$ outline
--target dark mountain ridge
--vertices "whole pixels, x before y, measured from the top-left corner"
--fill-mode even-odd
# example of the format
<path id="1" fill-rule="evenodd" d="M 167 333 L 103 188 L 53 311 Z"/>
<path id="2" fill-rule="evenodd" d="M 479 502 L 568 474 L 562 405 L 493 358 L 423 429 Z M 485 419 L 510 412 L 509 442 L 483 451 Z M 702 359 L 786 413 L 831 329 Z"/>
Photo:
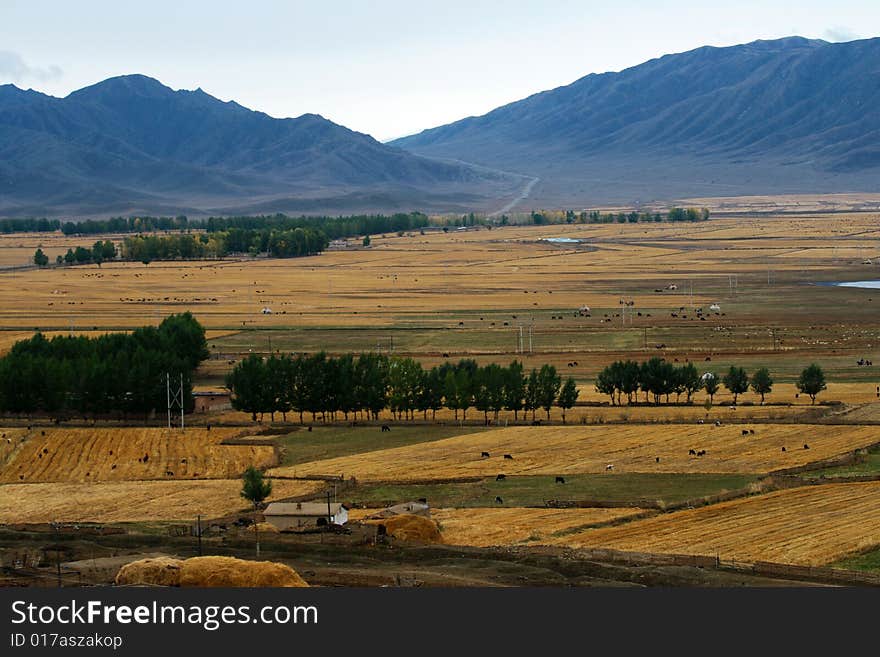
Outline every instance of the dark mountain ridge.
<path id="1" fill-rule="evenodd" d="M 480 204 L 518 184 L 517 178 L 458 164 L 431 160 L 382 143 L 311 113 L 292 119 L 276 119 L 233 102 L 223 102 L 202 91 L 174 91 L 148 76 L 130 75 L 110 79 L 74 92 L 62 99 L 8 85 L 0 85 L 0 213 L 106 212 L 132 209 L 199 212 L 225 208 L 245 210 L 252 205 L 277 210 L 310 208 L 379 209 L 450 203 L 456 194 Z M 367 208 L 357 204 L 377 198 L 383 207 Z"/>
<path id="2" fill-rule="evenodd" d="M 478 163 L 542 178 L 533 194 L 548 200 L 628 201 L 691 195 L 719 195 L 880 190 L 880 38 L 838 44 L 794 37 L 723 48 L 705 47 L 679 54 L 667 55 L 619 72 L 588 75 L 569 85 L 539 93 L 477 117 L 472 117 L 391 142 L 414 153 Z"/>

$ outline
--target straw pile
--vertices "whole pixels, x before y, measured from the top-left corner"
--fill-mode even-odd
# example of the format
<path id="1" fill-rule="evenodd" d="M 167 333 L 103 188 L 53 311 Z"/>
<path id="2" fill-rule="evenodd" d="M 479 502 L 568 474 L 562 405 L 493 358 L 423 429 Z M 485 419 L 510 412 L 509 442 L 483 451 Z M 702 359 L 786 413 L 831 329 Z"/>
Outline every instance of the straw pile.
<path id="1" fill-rule="evenodd" d="M 183 562 L 180 575 L 180 586 L 185 587 L 307 587 L 308 585 L 293 569 L 286 565 L 272 562 L 258 562 L 242 560 L 230 557 L 214 556 L 190 558 Z"/>
<path id="2" fill-rule="evenodd" d="M 138 585 L 200 587 L 308 587 L 307 583 L 290 567 L 280 563 L 248 561 L 230 557 L 208 556 L 179 560 L 165 557 L 139 560 L 123 566 L 117 574 L 115 581 L 117 585 Z"/>
<path id="3" fill-rule="evenodd" d="M 262 522 L 255 525 L 252 524 L 247 526 L 246 531 L 253 533 L 258 530 L 260 534 L 279 533 L 279 529 L 272 524 L 267 522 Z"/>
<path id="4" fill-rule="evenodd" d="M 123 565 L 118 572 L 115 578 L 115 584 L 121 585 L 180 586 L 182 560 L 169 557 L 158 557 L 142 559 Z"/>
<path id="5" fill-rule="evenodd" d="M 380 524 L 385 526 L 387 534 L 399 540 L 409 540 L 427 543 L 442 543 L 443 541 L 437 522 L 427 517 L 408 514 L 403 514 L 383 519 Z"/>

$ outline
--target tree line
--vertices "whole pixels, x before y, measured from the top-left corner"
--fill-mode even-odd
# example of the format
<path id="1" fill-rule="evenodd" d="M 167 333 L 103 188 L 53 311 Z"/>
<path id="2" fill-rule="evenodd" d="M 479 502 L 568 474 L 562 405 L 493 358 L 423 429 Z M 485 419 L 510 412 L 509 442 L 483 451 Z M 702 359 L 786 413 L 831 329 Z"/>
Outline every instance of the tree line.
<path id="1" fill-rule="evenodd" d="M 739 395 L 747 393 L 750 389 L 764 401 L 765 395 L 771 393 L 774 382 L 767 367 L 760 367 L 750 376 L 743 367 L 731 366 L 723 376 L 713 372 L 706 372 L 701 375 L 693 363 L 677 366 L 658 356 L 647 361 L 639 362 L 630 360 L 613 362 L 598 373 L 595 385 L 597 391 L 610 397 L 612 405 L 622 405 L 622 400 L 625 395 L 628 405 L 637 402 L 639 391 L 645 394 L 645 402 L 658 405 L 664 400 L 669 403 L 671 395 L 675 395 L 678 404 L 682 395 L 686 395 L 686 403 L 690 403 L 695 392 L 702 390 L 709 396 L 709 404 L 714 403 L 714 398 L 722 384 L 733 396 L 733 404 L 737 403 Z M 812 364 L 802 371 L 796 384 L 799 392 L 809 395 L 813 404 L 819 392 L 827 388 L 823 370 L 818 365 Z"/>
<path id="2" fill-rule="evenodd" d="M 637 211 L 604 213 L 599 210 L 575 212 L 567 209 L 562 215 L 533 211 L 530 215 L 530 223 L 537 225 L 565 222 L 569 224 L 579 223 L 584 224 L 625 224 L 673 222 L 695 222 L 708 220 L 711 212 L 706 208 L 684 208 L 674 207 L 664 214 L 659 212 L 641 212 Z"/>
<path id="3" fill-rule="evenodd" d="M 143 327 L 128 333 L 110 333 L 96 337 L 76 336 L 58 336 L 48 339 L 40 332 L 28 340 L 18 341 L 0 361 L 0 412 L 18 414 L 42 413 L 58 418 L 76 414 L 86 417 L 144 414 L 167 407 L 166 373 L 170 373 L 173 383 L 178 385 L 183 374 L 185 410 L 192 411 L 192 373 L 201 361 L 209 356 L 203 326 L 188 312 L 169 316 L 157 327 Z"/>
<path id="4" fill-rule="evenodd" d="M 272 355 L 266 358 L 253 354 L 236 364 L 226 377 L 226 386 L 232 393 L 233 408 L 250 413 L 255 422 L 258 416 L 281 414 L 285 422 L 288 413 L 297 413 L 301 424 L 307 412 L 314 421 L 334 421 L 341 415 L 346 419 L 378 419 L 379 413 L 387 409 L 395 419 L 414 419 L 416 411 L 434 418 L 438 409 L 446 408 L 453 411 L 455 419 L 466 420 L 468 410 L 473 408 L 482 413 L 488 425 L 490 412 L 496 423 L 501 410 L 513 411 L 515 420 L 530 412 L 534 421 L 537 409 L 543 409 L 548 419 L 553 406 L 561 408 L 564 423 L 566 411 L 574 406 L 579 394 L 574 379 L 569 377 L 564 383 L 553 365 L 547 365 L 525 372 L 522 363 L 514 361 L 507 367 L 496 364 L 480 366 L 472 359 L 462 359 L 457 364 L 447 363 L 425 370 L 417 360 L 371 353 L 343 355 L 335 358 L 321 352 L 316 354 Z"/>

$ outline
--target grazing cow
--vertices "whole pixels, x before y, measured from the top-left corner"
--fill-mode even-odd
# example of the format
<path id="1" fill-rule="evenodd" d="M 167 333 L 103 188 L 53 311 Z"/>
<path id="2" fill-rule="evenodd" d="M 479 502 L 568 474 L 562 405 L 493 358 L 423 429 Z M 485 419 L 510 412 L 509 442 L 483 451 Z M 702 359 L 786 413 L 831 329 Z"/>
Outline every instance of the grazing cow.
<path id="1" fill-rule="evenodd" d="M 782 452 L 786 452 L 786 448 L 784 445 L 781 449 Z"/>
<path id="2" fill-rule="evenodd" d="M 495 501 L 495 502 L 499 504 L 503 504 L 503 500 L 500 496 L 496 496 Z"/>
<path id="3" fill-rule="evenodd" d="M 390 432 L 390 427 L 387 425 L 382 425 L 381 427 L 381 431 L 384 432 Z"/>
<path id="4" fill-rule="evenodd" d="M 496 481 L 502 481 L 506 479 L 506 475 L 502 474 L 498 474 L 496 477 Z"/>
<path id="5" fill-rule="evenodd" d="M 207 424 L 206 427 L 206 429 L 209 433 L 211 430 L 211 424 Z"/>
<path id="6" fill-rule="evenodd" d="M 811 449 L 810 448 L 808 444 L 804 444 L 803 447 L 804 451 L 805 450 Z"/>
<path id="7" fill-rule="evenodd" d="M 149 459 L 149 455 L 147 454 L 145 454 L 143 458 L 143 462 L 146 463 Z"/>
<path id="8" fill-rule="evenodd" d="M 608 471 L 612 471 L 613 469 L 613 464 L 608 464 L 605 466 L 605 470 Z"/>
<path id="9" fill-rule="evenodd" d="M 699 424 L 703 424 L 705 423 L 704 419 L 698 419 L 697 422 Z"/>
<path id="10" fill-rule="evenodd" d="M 310 425 L 307 430 L 308 432 L 312 432 L 312 426 Z"/>
<path id="11" fill-rule="evenodd" d="M 174 476 L 174 472 L 169 470 L 166 470 L 165 475 L 168 476 Z"/>
<path id="12" fill-rule="evenodd" d="M 696 456 L 697 454 L 696 450 L 692 449 L 689 449 L 689 455 L 693 455 Z"/>
<path id="13" fill-rule="evenodd" d="M 699 450 L 697 454 L 698 456 L 702 456 L 706 454 L 708 452 L 705 450 Z"/>
<path id="14" fill-rule="evenodd" d="M 564 484 L 565 484 L 565 480 L 564 477 L 558 476 L 556 476 L 555 481 L 555 483 Z"/>
<path id="15" fill-rule="evenodd" d="M 660 463 L 660 457 L 655 457 L 655 463 Z"/>
<path id="16" fill-rule="evenodd" d="M 719 420 L 716 420 L 714 424 L 716 427 L 720 427 L 722 424 L 723 423 Z"/>
<path id="17" fill-rule="evenodd" d="M 484 452 L 481 452 L 481 458 L 486 458 L 490 457 L 490 453 L 486 451 L 482 451 Z"/>
<path id="18" fill-rule="evenodd" d="M 749 433 L 753 435 L 755 433 L 754 429 L 750 429 L 749 432 Z"/>
<path id="19" fill-rule="evenodd" d="M 187 464 L 188 462 L 187 458 L 182 458 L 181 460 L 181 464 Z"/>
<path id="20" fill-rule="evenodd" d="M 745 429 L 743 429 L 741 433 L 742 433 L 743 436 L 749 435 L 749 430 Z"/>
<path id="21" fill-rule="evenodd" d="M 443 353 L 442 356 L 444 358 L 449 358 L 449 354 L 447 353 Z"/>
<path id="22" fill-rule="evenodd" d="M 513 459 L 512 455 L 508 454 L 504 454 L 503 457 L 505 459 L 509 460 L 513 460 Z"/>
<path id="23" fill-rule="evenodd" d="M 534 420 L 533 420 L 531 424 L 533 426 L 540 426 L 542 422 L 542 420 L 538 419 Z"/>

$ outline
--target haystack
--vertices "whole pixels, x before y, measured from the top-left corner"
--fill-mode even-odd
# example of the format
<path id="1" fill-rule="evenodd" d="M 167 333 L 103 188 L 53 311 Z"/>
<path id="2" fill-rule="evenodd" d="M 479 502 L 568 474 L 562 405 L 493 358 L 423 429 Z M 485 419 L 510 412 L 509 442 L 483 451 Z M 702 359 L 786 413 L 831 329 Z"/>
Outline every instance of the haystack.
<path id="1" fill-rule="evenodd" d="M 158 557 L 138 560 L 122 566 L 115 577 L 115 584 L 120 585 L 180 586 L 182 561 L 171 557 Z"/>
<path id="2" fill-rule="evenodd" d="M 214 556 L 190 558 L 183 562 L 180 574 L 180 586 L 185 587 L 307 587 L 308 585 L 293 569 L 286 565 L 277 563 L 248 561 L 230 557 Z"/>
<path id="3" fill-rule="evenodd" d="M 387 534 L 401 540 L 412 540 L 427 543 L 443 543 L 439 527 L 436 521 L 426 517 L 408 514 L 402 514 L 383 519 L 380 524 L 385 526 Z"/>
<path id="4" fill-rule="evenodd" d="M 246 531 L 251 532 L 255 532 L 255 526 L 261 534 L 266 533 L 280 533 L 278 528 L 274 525 L 270 523 L 266 522 L 261 522 L 256 525 L 252 524 L 247 526 Z"/>

